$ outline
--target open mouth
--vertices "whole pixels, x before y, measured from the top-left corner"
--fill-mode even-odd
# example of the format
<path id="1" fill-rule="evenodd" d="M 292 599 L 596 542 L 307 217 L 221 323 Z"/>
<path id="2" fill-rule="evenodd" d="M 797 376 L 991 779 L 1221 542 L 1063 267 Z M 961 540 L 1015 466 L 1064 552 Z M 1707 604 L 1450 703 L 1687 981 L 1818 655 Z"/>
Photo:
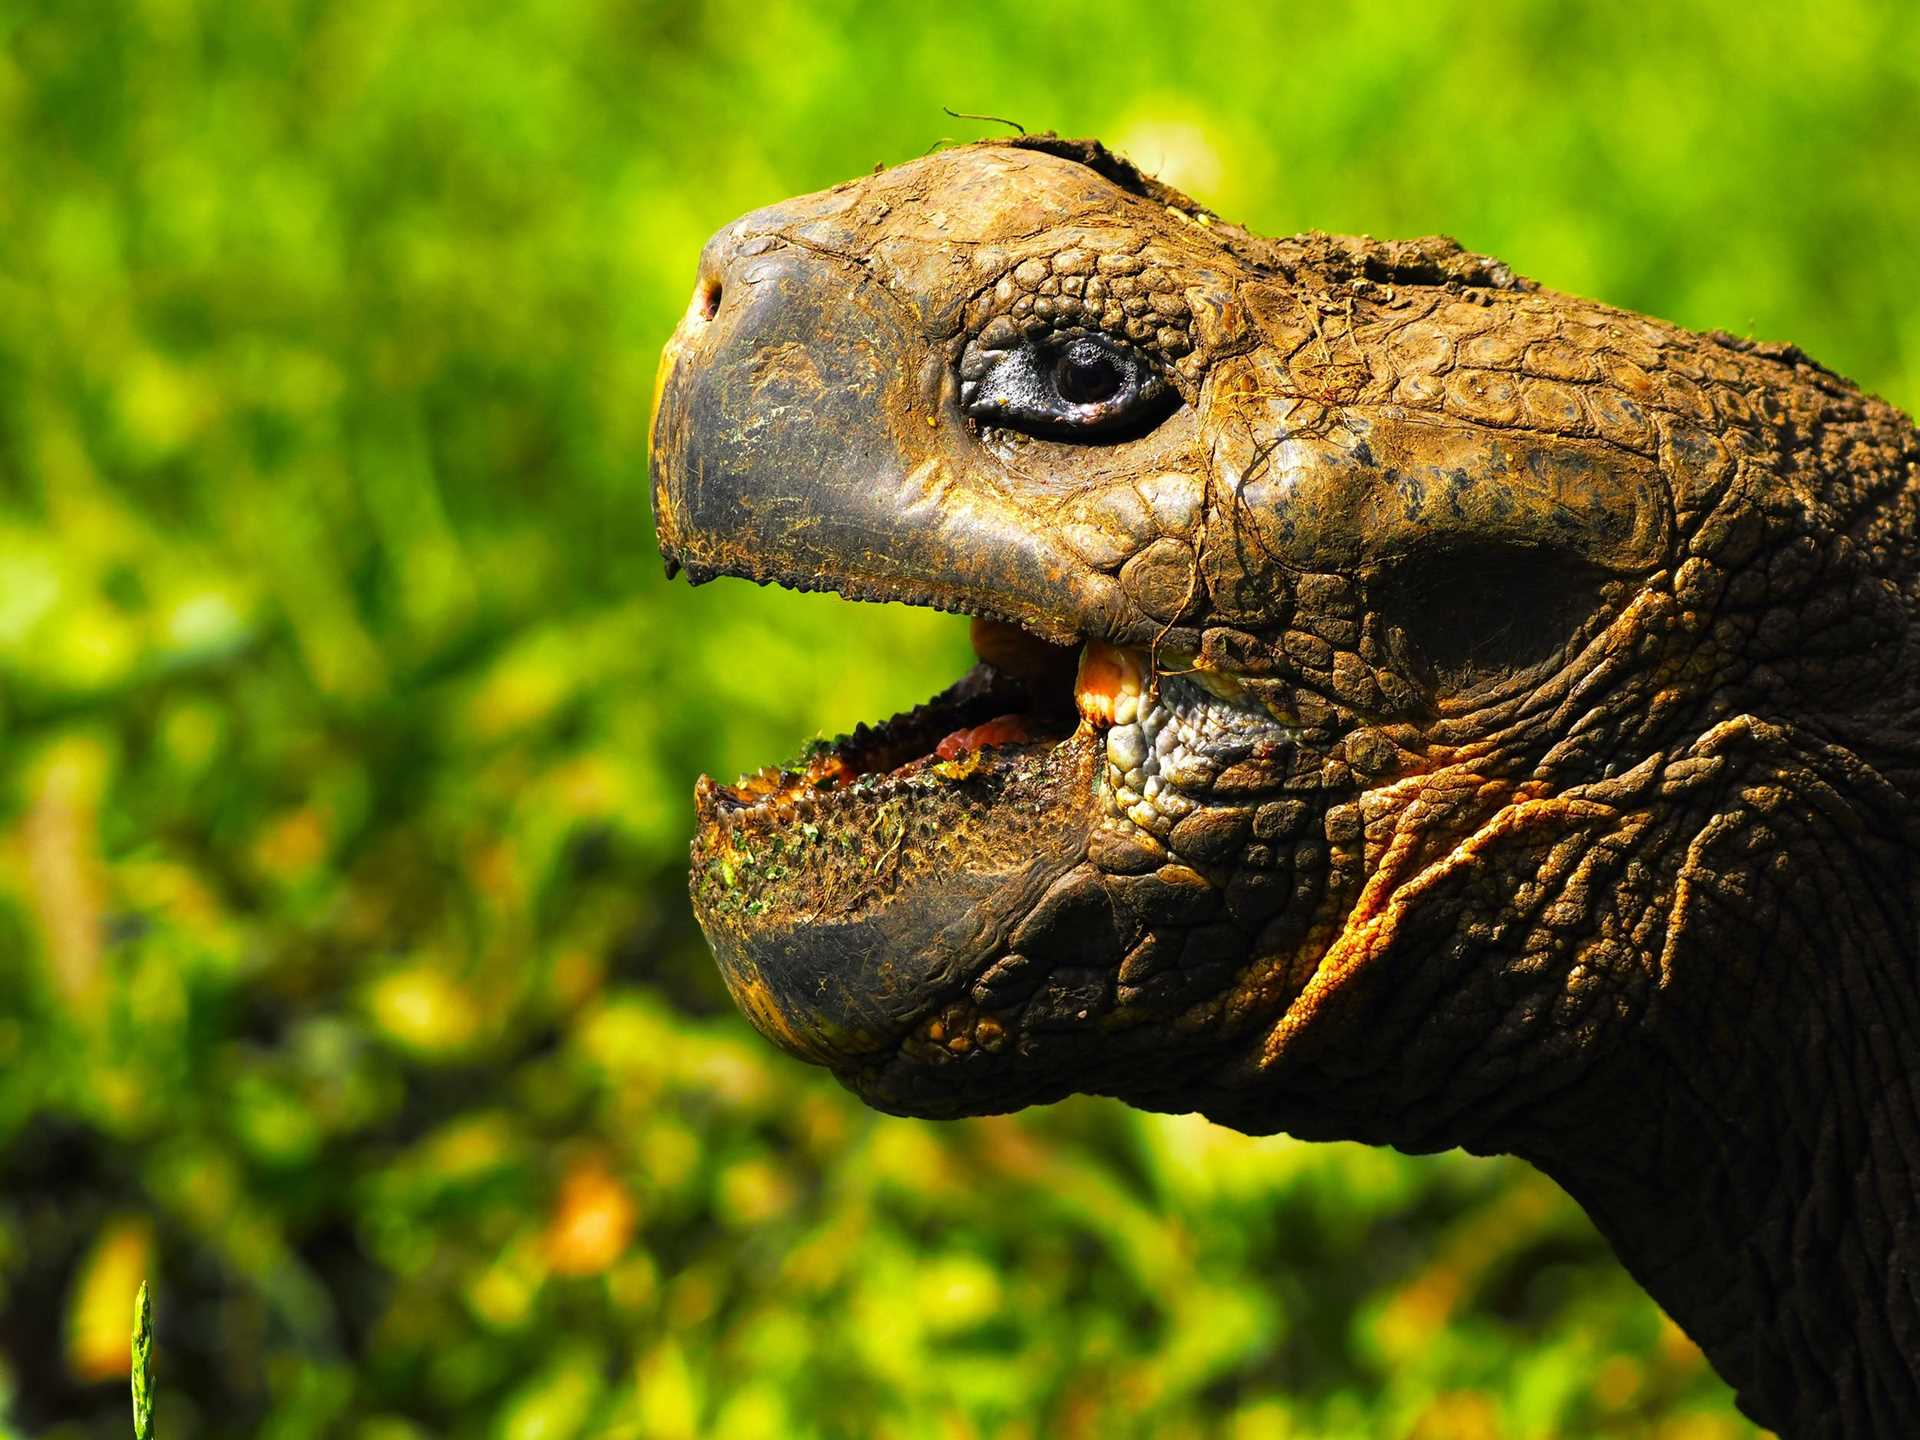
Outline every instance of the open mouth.
<path id="1" fill-rule="evenodd" d="M 850 734 L 816 743 L 791 764 L 769 766 L 728 786 L 702 776 L 695 791 L 703 821 L 798 821 L 827 805 L 881 801 L 917 783 L 959 781 L 1052 749 L 1085 726 L 1100 728 L 1133 720 L 1150 674 L 1145 654 L 1092 640 L 1080 648 L 1056 645 L 1006 622 L 973 619 L 970 632 L 978 663 L 954 685 L 925 703 L 875 725 L 861 724 Z"/>
<path id="2" fill-rule="evenodd" d="M 978 664 L 932 701 L 725 786 L 703 777 L 695 789 L 699 819 L 690 853 L 693 906 L 733 998 L 760 1032 L 801 1058 L 830 1066 L 872 1098 L 888 1093 L 882 1074 L 912 1037 L 975 1065 L 1000 1064 L 1013 1053 L 1012 1025 L 1048 1027 L 1048 1005 L 1023 1008 L 1012 993 L 976 994 L 991 966 L 1031 954 L 1110 965 L 1125 951 L 1121 922 L 1087 870 L 1096 845 L 1128 865 L 1172 854 L 1182 825 L 1206 845 L 1205 798 L 1218 785 L 1274 784 L 1300 736 L 1231 676 L 1195 668 L 1189 658 L 1091 639 L 1078 646 L 1053 644 L 1009 622 L 974 620 L 971 633 Z M 947 1113 L 952 1100 L 915 1092 L 913 1113 Z M 1087 999 L 1072 1009 L 1070 1024 L 1088 1024 L 1105 1003 Z"/>
<path id="3" fill-rule="evenodd" d="M 734 999 L 761 1032 L 802 1058 L 843 1068 L 889 1054 L 933 1006 L 962 992 L 1005 945 L 1051 884 L 1081 862 L 1096 811 L 1111 717 L 1138 712 L 1147 675 L 1143 656 L 1091 640 L 1084 649 L 1048 643 L 1008 623 L 976 620 L 972 632 L 978 662 L 941 696 L 889 720 L 816 745 L 798 759 L 723 786 L 704 776 L 695 788 L 699 818 L 690 859 L 694 907 Z"/>

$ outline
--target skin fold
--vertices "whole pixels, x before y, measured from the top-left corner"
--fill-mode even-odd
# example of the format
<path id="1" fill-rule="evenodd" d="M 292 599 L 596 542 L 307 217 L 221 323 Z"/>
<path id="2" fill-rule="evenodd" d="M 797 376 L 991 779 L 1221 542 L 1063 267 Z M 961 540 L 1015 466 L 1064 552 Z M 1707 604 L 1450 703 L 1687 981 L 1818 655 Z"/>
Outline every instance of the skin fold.
<path id="1" fill-rule="evenodd" d="M 758 1029 L 886 1110 L 932 1118 L 1001 1111 L 1085 1091 L 1261 1132 L 1524 1156 L 1575 1195 L 1635 1275 L 1703 1348 L 1754 1419 L 1789 1436 L 1905 1436 L 1920 1413 L 1920 990 L 1916 990 L 1916 626 L 1920 438 L 1911 421 L 1788 347 L 1694 332 L 1543 289 L 1445 240 L 1251 236 L 1092 143 L 1036 137 L 954 149 L 743 217 L 714 236 L 663 366 L 651 440 L 655 517 L 669 567 L 975 615 L 983 665 L 932 708 L 734 787 L 700 784 L 694 903 L 734 995 Z M 1132 665 L 1138 686 L 1103 712 L 1099 681 Z M 1027 717 L 986 744 L 966 731 L 1009 710 Z"/>

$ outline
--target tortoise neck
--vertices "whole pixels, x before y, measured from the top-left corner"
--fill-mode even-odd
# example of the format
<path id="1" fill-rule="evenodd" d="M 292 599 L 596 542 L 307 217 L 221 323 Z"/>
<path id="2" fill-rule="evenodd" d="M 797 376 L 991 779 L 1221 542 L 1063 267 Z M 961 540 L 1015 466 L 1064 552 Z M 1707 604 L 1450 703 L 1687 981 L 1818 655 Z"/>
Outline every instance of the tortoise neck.
<path id="1" fill-rule="evenodd" d="M 1642 1044 L 1618 1051 L 1583 1092 L 1585 1109 L 1528 1156 L 1580 1201 L 1634 1276 L 1703 1349 L 1752 1418 L 1786 1436 L 1911 1436 L 1920 1408 L 1920 1001 L 1910 882 L 1893 873 L 1862 866 L 1819 886 L 1825 931 L 1749 906 L 1740 925 L 1690 968 L 1718 976 L 1716 994 L 1669 993 Z"/>

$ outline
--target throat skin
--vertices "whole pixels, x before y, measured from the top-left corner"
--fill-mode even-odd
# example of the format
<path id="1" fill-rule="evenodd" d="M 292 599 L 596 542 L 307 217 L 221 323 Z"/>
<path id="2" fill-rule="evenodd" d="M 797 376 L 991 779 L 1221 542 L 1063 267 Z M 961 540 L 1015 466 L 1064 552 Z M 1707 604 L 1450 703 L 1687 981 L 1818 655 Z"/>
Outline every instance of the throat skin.
<path id="1" fill-rule="evenodd" d="M 1262 1046 L 1220 1073 L 1234 1093 L 1209 1103 L 1209 1118 L 1242 1131 L 1381 1143 L 1419 1154 L 1452 1147 L 1522 1158 L 1546 1173 L 1582 1206 L 1631 1274 L 1702 1349 L 1751 1419 L 1786 1437 L 1911 1437 L 1920 1411 L 1920 1001 L 1912 981 L 1920 961 L 1920 873 L 1910 815 L 1911 771 L 1889 758 L 1877 769 L 1845 750 L 1748 717 L 1719 726 L 1664 770 L 1672 778 L 1710 756 L 1720 767 L 1687 795 L 1684 813 L 1635 823 L 1645 793 L 1593 811 L 1625 844 L 1601 903 L 1555 934 L 1525 923 L 1481 924 L 1468 897 L 1491 869 L 1515 892 L 1524 873 L 1557 898 L 1579 890 L 1549 852 L 1490 841 L 1474 849 L 1481 866 L 1438 867 L 1403 886 L 1418 896 L 1389 904 L 1382 951 L 1401 958 L 1330 994 L 1313 1016 L 1314 1045 Z M 1584 989 L 1600 998 L 1575 1009 L 1532 999 Z M 1595 935 L 1633 935 L 1634 946 L 1604 948 Z M 1524 829 L 1494 821 L 1481 832 L 1520 837 Z M 1370 1039 L 1366 1064 L 1353 1064 L 1357 1036 Z M 1604 847 L 1590 836 L 1571 848 L 1589 857 Z"/>
<path id="2" fill-rule="evenodd" d="M 1762 755 L 1792 749 L 1793 793 L 1752 786 L 1713 817 L 1690 848 L 1670 942 L 1706 956 L 1668 990 L 1635 1049 L 1614 1057 L 1616 1073 L 1644 1058 L 1657 1073 L 1636 1086 L 1632 1072 L 1608 1074 L 1589 1096 L 1640 1099 L 1643 1171 L 1540 1157 L 1587 1207 L 1633 1273 L 1708 1352 L 1752 1416 L 1790 1436 L 1910 1436 L 1920 1418 L 1920 995 L 1920 927 L 1910 777 L 1897 789 L 1855 755 L 1756 729 Z"/>
<path id="3" fill-rule="evenodd" d="M 1511 1151 L 1545 1171 L 1581 1204 L 1636 1279 L 1705 1352 L 1750 1417 L 1787 1437 L 1910 1437 L 1920 1421 L 1920 1003 L 1915 994 L 1920 883 L 1901 796 L 1853 757 L 1803 746 L 1793 758 L 1801 789 L 1783 796 L 1748 782 L 1715 795 L 1685 848 L 1657 934 L 1666 973 L 1632 1028 L 1592 1043 L 1577 1081 L 1544 1095 L 1468 1148 Z M 1757 726 L 1748 733 L 1760 751 L 1741 770 L 1775 769 L 1787 737 Z"/>
<path id="4" fill-rule="evenodd" d="M 1896 1060 L 1891 1030 L 1843 1041 L 1828 1027 L 1812 1026 L 1800 1068 L 1780 1072 L 1764 1097 L 1702 1087 L 1698 1071 L 1647 1057 L 1620 1057 L 1602 1067 L 1585 1102 L 1570 1106 L 1568 1134 L 1537 1141 L 1520 1152 L 1561 1184 L 1583 1206 L 1631 1274 L 1706 1353 L 1750 1417 L 1787 1437 L 1895 1437 L 1911 1435 L 1920 1407 L 1920 1216 L 1914 1155 L 1894 1136 L 1913 1126 L 1914 1067 Z"/>

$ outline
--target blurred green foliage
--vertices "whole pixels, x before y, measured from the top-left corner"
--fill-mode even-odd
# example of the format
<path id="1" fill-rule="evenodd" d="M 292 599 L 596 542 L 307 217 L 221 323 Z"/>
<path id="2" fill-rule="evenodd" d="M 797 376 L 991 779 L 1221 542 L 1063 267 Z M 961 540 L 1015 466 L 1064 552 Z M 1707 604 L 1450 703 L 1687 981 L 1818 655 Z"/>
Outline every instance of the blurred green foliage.
<path id="1" fill-rule="evenodd" d="M 806 735 L 913 704 L 961 667 L 965 632 L 954 619 L 752 590 L 665 585 L 648 532 L 643 436 L 655 354 L 684 303 L 703 236 L 738 211 L 992 128 L 945 117 L 942 104 L 1104 138 L 1256 228 L 1450 232 L 1552 284 L 1699 325 L 1791 339 L 1899 403 L 1920 400 L 1920 320 L 1911 262 L 1920 220 L 1920 25 L 1893 3 L 1193 8 L 1119 0 L 1079 13 L 999 0 L 943 8 L 521 0 L 486 5 L 288 0 L 52 0 L 0 7 L 0 1365 L 13 1433 L 124 1436 L 128 1302 L 143 1275 L 155 1279 L 160 1433 L 212 1437 L 825 1437 L 1745 1435 L 1723 1389 L 1556 1191 L 1518 1165 L 1260 1140 L 1089 1102 L 947 1127 L 880 1119 L 754 1038 L 727 1006 L 686 913 L 682 871 L 692 776 L 754 767 Z"/>

